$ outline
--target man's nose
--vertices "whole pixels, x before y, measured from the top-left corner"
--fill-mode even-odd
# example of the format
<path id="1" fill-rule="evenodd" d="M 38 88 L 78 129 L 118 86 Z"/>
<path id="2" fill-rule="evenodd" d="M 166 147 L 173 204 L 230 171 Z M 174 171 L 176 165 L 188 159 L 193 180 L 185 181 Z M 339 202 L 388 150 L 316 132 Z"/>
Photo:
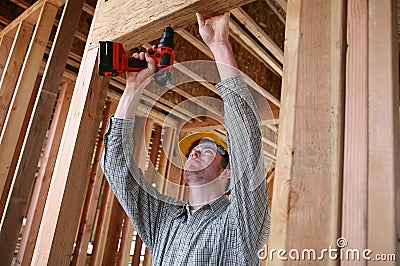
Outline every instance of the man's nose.
<path id="1" fill-rule="evenodd" d="M 189 158 L 198 158 L 200 155 L 200 150 L 195 148 L 194 148 L 189 155 Z"/>

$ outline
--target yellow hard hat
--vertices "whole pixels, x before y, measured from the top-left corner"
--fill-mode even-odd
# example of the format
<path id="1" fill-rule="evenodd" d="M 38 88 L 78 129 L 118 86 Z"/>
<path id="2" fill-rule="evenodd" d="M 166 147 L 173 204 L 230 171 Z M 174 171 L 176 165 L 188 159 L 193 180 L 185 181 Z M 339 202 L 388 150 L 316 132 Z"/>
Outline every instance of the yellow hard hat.
<path id="1" fill-rule="evenodd" d="M 179 143 L 179 147 L 181 152 L 184 157 L 187 157 L 191 150 L 196 145 L 202 140 L 204 139 L 208 139 L 214 142 L 218 145 L 221 146 L 226 153 L 227 156 L 228 154 L 228 150 L 227 143 L 223 140 L 220 139 L 215 133 L 211 132 L 198 132 L 189 135 L 181 139 Z"/>

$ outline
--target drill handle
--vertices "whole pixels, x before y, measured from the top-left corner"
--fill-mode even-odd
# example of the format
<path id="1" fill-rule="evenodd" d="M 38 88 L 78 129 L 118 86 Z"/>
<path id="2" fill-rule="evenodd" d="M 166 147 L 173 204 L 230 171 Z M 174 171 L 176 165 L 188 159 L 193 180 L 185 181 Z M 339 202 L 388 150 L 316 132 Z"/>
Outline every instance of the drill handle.
<path id="1" fill-rule="evenodd" d="M 128 57 L 127 68 L 126 70 L 132 72 L 136 72 L 141 70 L 147 67 L 147 63 L 146 60 L 142 60 L 131 57 L 129 59 Z"/>

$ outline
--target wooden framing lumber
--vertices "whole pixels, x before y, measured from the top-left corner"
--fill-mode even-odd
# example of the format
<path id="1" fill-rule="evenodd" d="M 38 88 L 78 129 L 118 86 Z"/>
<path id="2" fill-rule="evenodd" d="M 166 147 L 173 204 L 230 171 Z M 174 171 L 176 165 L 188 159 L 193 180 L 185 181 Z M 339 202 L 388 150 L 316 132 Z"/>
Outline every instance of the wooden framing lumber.
<path id="1" fill-rule="evenodd" d="M 73 89 L 73 85 L 69 83 L 64 83 L 61 87 L 60 93 L 58 98 L 53 117 L 52 123 L 49 130 L 46 145 L 44 149 L 41 166 L 39 171 L 31 197 L 28 210 L 26 215 L 27 221 L 22 236 L 16 260 L 17 265 L 31 265 L 31 259 L 34 251 L 35 243 L 39 229 L 48 190 L 58 150 L 62 135 L 62 130 L 64 127 L 68 111 L 72 96 Z"/>
<path id="2" fill-rule="evenodd" d="M 268 67 L 272 72 L 281 77 L 283 72 L 282 71 L 282 67 L 253 40 L 244 30 L 240 28 L 238 24 L 231 19 L 229 23 L 230 33 L 231 36 L 245 47 L 250 53 L 256 57 Z"/>
<path id="3" fill-rule="evenodd" d="M 160 33 L 166 25 L 170 25 L 176 29 L 180 28 L 188 24 L 196 21 L 195 12 L 200 12 L 206 17 L 222 13 L 244 4 L 251 2 L 253 0 L 231 0 L 227 1 L 205 0 L 179 0 L 167 3 L 158 1 L 151 1 L 146 5 L 140 4 L 136 1 L 111 0 L 113 1 L 100 1 L 98 4 L 98 15 L 94 22 L 93 26 L 94 32 L 92 41 L 92 48 L 97 47 L 98 40 L 108 40 L 121 42 L 128 49 L 138 46 L 146 42 L 159 38 Z M 120 18 L 118 20 L 114 19 L 116 17 Z"/>
<path id="4" fill-rule="evenodd" d="M 102 261 L 106 242 L 106 238 L 109 226 L 111 213 L 115 197 L 107 181 L 104 184 L 103 192 L 101 198 L 101 204 L 99 208 L 98 221 L 97 220 L 96 232 L 93 244 L 93 250 L 90 259 L 89 265 L 92 266 L 102 265 Z"/>
<path id="5" fill-rule="evenodd" d="M 343 80 L 344 36 L 344 9 L 342 1 L 306 1 L 288 0 L 287 18 L 283 81 L 277 156 L 273 193 L 271 231 L 269 242 L 269 250 L 313 248 L 319 250 L 335 243 L 338 236 L 340 209 L 339 195 L 341 175 L 341 149 Z M 274 257 L 267 265 L 284 265 L 285 261 Z M 323 265 L 332 265 L 336 262 L 326 260 Z M 312 265 L 314 261 L 303 261 L 305 265 Z M 320 27 L 316 28 L 314 23 L 318 23 Z M 314 228 L 311 235 L 309 228 Z"/>
<path id="6" fill-rule="evenodd" d="M 118 246 L 120 239 L 122 227 L 123 220 L 125 213 L 118 200 L 115 196 L 114 201 L 110 217 L 110 222 L 109 227 L 107 231 L 107 237 L 105 240 L 105 245 L 103 257 L 101 265 L 115 265 L 117 260 L 118 252 Z"/>
<path id="7" fill-rule="evenodd" d="M 127 214 L 125 212 L 124 216 L 124 220 L 120 241 L 119 250 L 116 262 L 116 266 L 117 265 L 121 266 L 128 265 L 131 260 L 130 251 L 133 239 L 133 237 L 134 227 Z"/>
<path id="8" fill-rule="evenodd" d="M 131 265 L 135 266 L 139 266 L 140 264 L 140 259 L 142 247 L 143 243 L 142 240 L 138 234 L 136 234 L 135 245 L 134 252 L 132 257 L 132 261 Z"/>
<path id="9" fill-rule="evenodd" d="M 368 92 L 368 0 L 347 0 L 347 43 L 346 74 L 345 107 L 343 173 L 342 222 L 341 236 L 345 238 L 349 244 L 346 248 L 362 250 L 367 249 L 367 220 L 368 192 Z M 341 265 L 352 265 L 352 261 L 343 261 Z"/>
<path id="10" fill-rule="evenodd" d="M 7 53 L 8 57 L 4 67 L 0 82 L 0 139 L 1 144 L 1 137 L 7 114 L 10 108 L 10 104 L 15 91 L 15 87 L 19 76 L 15 73 L 19 73 L 23 64 L 26 53 L 29 43 L 31 37 L 33 33 L 33 25 L 23 21 L 19 25 L 12 44 L 11 51 Z M 9 38 L 8 36 L 4 36 L 4 39 Z"/>
<path id="11" fill-rule="evenodd" d="M 371 0 L 367 2 L 369 7 L 368 42 L 368 55 L 369 59 L 368 78 L 369 92 L 368 96 L 369 116 L 368 125 L 369 133 L 368 148 L 369 152 L 368 157 L 368 238 L 367 247 L 376 253 L 393 254 L 398 256 L 400 248 L 399 238 L 400 234 L 400 169 L 399 101 L 399 68 L 397 40 L 396 1 L 383 1 Z M 386 261 L 387 265 L 398 265 L 399 257 L 396 261 Z M 371 261 L 367 265 L 376 265 L 380 262 Z"/>
<path id="12" fill-rule="evenodd" d="M 18 139 L 27 110 L 34 86 L 33 80 L 35 80 L 38 74 L 41 61 L 45 50 L 45 46 L 49 38 L 55 16 L 57 12 L 57 8 L 49 3 L 44 3 L 40 12 L 40 15 L 29 47 L 18 79 L 14 95 L 10 106 L 12 106 L 7 115 L 5 126 L 2 131 L 0 147 L 2 151 L 0 155 L 0 194 L 3 194 L 4 185 L 7 179 L 12 178 L 13 173 L 10 171 L 11 160 L 18 155 L 19 151 L 16 147 Z"/>
<path id="13" fill-rule="evenodd" d="M 51 118 L 58 91 L 59 86 L 68 55 L 69 47 L 71 47 L 75 29 L 76 29 L 78 24 L 76 17 L 82 9 L 83 0 L 68 0 L 64 10 L 60 25 L 57 31 L 48 62 L 43 76 L 38 95 L 36 98 L 35 108 L 28 128 L 24 146 L 21 152 L 19 165 L 14 176 L 14 186 L 10 199 L 9 210 L 10 217 L 6 216 L 3 228 L 1 228 L 9 234 L 17 236 L 20 230 L 21 220 L 26 211 L 26 207 L 33 184 L 41 150 Z M 70 99 L 73 88 L 67 87 L 71 92 L 66 93 Z M 1 243 L 11 243 L 12 240 L 6 240 Z M 0 240 L 2 238 L 0 233 Z"/>
<path id="14" fill-rule="evenodd" d="M 100 197 L 101 186 L 104 178 L 103 173 L 99 164 L 104 145 L 102 137 L 105 134 L 108 127 L 108 123 L 111 115 L 115 113 L 117 105 L 115 102 L 107 102 L 103 117 L 102 126 L 99 133 L 99 138 L 91 171 L 89 184 L 87 189 L 85 201 L 83 208 L 79 231 L 71 265 L 83 265 L 86 263 L 88 246 L 94 225 L 96 210 Z"/>
<path id="15" fill-rule="evenodd" d="M 321 250 L 336 242 L 339 234 L 341 183 L 342 178 L 343 114 L 345 37 L 345 10 L 344 1 L 325 1 L 302 1 L 301 6 L 300 25 L 298 29 L 301 33 L 299 54 L 297 83 L 293 84 L 296 88 L 294 151 L 293 169 L 290 195 L 288 227 L 290 231 L 287 235 L 287 244 L 288 250 L 295 248 L 313 248 L 317 250 Z M 336 265 L 335 261 L 326 258 L 323 260 L 324 265 Z M 306 261 L 305 265 L 313 265 L 313 261 Z M 314 27 L 316 22 L 321 27 Z M 311 235 L 309 228 L 314 228 Z M 318 261 L 314 264 L 322 263 Z"/>
<path id="16" fill-rule="evenodd" d="M 14 20 L 3 29 L 0 32 L 0 37 L 6 35 L 10 36 L 10 33 L 12 33 L 13 29 L 23 21 L 25 21 L 31 24 L 35 24 L 37 20 L 39 13 L 40 10 L 45 3 L 50 4 L 58 8 L 65 4 L 65 0 L 38 0 L 17 18 Z"/>
<path id="17" fill-rule="evenodd" d="M 71 254 L 74 240 L 78 225 L 80 212 L 71 212 L 70 210 L 76 210 L 82 207 L 90 169 L 90 163 L 105 102 L 108 79 L 104 78 L 99 79 L 95 62 L 97 57 L 97 50 L 85 51 L 75 88 L 76 92 L 73 97 L 58 155 L 39 233 L 33 258 L 33 265 L 40 264 L 65 265 L 70 258 L 64 254 Z"/>
<path id="18" fill-rule="evenodd" d="M 242 8 L 239 7 L 232 10 L 231 11 L 232 14 L 261 42 L 271 53 L 280 63 L 283 63 L 283 52 L 280 48 L 263 30 Z"/>
<path id="19" fill-rule="evenodd" d="M 0 38 L 0 78 L 2 77 L 3 71 L 4 71 L 7 60 L 10 53 L 13 42 L 13 38 L 8 36 L 2 36 L 4 37 Z M 2 103 L 0 107 L 2 111 L 4 109 L 3 105 Z M 0 98 L 2 95 L 1 90 L 0 92 Z M 1 81 L 0 83 L 1 85 Z"/>

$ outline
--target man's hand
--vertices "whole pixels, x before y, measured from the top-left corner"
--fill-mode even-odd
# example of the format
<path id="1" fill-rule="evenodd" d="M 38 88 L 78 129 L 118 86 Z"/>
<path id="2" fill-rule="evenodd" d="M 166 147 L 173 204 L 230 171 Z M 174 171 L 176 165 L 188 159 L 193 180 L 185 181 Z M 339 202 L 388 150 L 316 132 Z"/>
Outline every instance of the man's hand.
<path id="1" fill-rule="evenodd" d="M 143 52 L 139 53 L 135 53 L 131 56 L 137 59 L 144 60 L 148 63 L 148 67 L 144 69 L 139 72 L 126 72 L 126 86 L 128 90 L 131 90 L 136 91 L 137 89 L 142 83 L 156 72 L 156 67 L 154 59 L 150 57 L 148 53 L 154 50 L 155 49 L 155 45 L 154 44 L 152 48 L 148 48 L 146 49 L 146 53 Z"/>
<path id="2" fill-rule="evenodd" d="M 229 21 L 230 13 L 226 11 L 223 15 L 205 19 L 200 13 L 196 13 L 198 23 L 199 27 L 199 32 L 203 40 L 210 49 L 214 52 L 218 45 L 225 45 L 229 44 L 228 38 L 229 34 Z"/>
<path id="3" fill-rule="evenodd" d="M 154 47 L 146 49 L 146 53 L 143 52 L 139 53 L 134 53 L 133 56 L 134 58 L 142 60 L 146 60 L 148 66 L 144 69 L 139 72 L 126 72 L 126 86 L 123 94 L 122 95 L 115 113 L 115 117 L 119 118 L 130 119 L 134 119 L 136 111 L 138 105 L 145 86 L 141 86 L 145 81 L 155 73 L 156 67 L 154 59 L 150 57 L 149 52 L 156 48 Z"/>
<path id="4" fill-rule="evenodd" d="M 227 12 L 222 15 L 206 19 L 199 13 L 196 13 L 198 23 L 199 27 L 199 32 L 203 40 L 213 53 L 219 72 L 222 81 L 223 80 L 235 76 L 239 74 L 236 61 L 234 57 L 231 45 L 228 39 L 229 33 L 229 19 L 231 13 Z"/>

